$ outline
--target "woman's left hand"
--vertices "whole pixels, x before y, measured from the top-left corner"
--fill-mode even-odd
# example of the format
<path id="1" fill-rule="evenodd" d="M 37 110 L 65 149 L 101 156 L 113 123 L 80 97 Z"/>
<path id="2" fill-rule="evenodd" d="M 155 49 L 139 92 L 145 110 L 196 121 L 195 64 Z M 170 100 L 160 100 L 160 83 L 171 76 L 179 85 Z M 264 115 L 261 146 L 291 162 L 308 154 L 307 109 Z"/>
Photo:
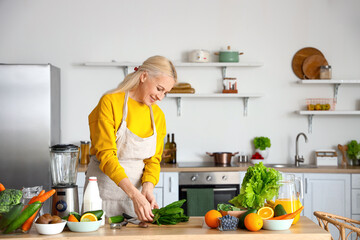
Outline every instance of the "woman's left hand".
<path id="1" fill-rule="evenodd" d="M 149 182 L 144 182 L 142 186 L 142 190 L 141 192 L 149 202 L 152 209 L 158 209 L 159 207 L 156 201 L 155 197 L 153 193 L 154 186 L 153 183 Z"/>

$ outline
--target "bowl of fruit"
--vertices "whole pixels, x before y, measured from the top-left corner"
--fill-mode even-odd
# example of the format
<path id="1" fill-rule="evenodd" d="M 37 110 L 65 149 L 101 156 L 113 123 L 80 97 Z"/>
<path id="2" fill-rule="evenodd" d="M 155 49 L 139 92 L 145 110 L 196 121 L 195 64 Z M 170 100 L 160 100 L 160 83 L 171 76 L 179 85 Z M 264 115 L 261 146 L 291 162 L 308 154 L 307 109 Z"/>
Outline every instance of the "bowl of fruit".
<path id="1" fill-rule="evenodd" d="M 102 210 L 98 210 L 96 211 L 92 211 L 86 212 L 81 215 L 75 212 L 70 213 L 70 214 L 67 218 L 67 225 L 70 230 L 70 231 L 77 232 L 88 232 L 97 231 L 101 225 L 102 221 L 101 216 L 102 218 L 103 212 Z"/>
<path id="2" fill-rule="evenodd" d="M 58 216 L 49 214 L 50 213 L 46 213 L 38 218 L 35 223 L 35 227 L 38 233 L 44 235 L 50 235 L 57 234 L 62 232 L 65 226 L 67 221 L 63 220 Z"/>

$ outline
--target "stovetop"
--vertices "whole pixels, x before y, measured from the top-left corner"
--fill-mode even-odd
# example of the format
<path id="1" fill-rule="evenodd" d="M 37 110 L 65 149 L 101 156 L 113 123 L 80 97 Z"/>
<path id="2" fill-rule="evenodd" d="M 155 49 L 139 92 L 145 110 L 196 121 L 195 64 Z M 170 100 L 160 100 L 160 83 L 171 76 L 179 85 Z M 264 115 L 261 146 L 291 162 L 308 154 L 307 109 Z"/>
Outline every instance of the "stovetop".
<path id="1" fill-rule="evenodd" d="M 236 163 L 232 163 L 229 165 L 218 165 L 214 163 L 216 162 L 178 162 L 177 164 L 179 168 L 190 168 L 213 167 L 236 167 L 237 165 Z"/>

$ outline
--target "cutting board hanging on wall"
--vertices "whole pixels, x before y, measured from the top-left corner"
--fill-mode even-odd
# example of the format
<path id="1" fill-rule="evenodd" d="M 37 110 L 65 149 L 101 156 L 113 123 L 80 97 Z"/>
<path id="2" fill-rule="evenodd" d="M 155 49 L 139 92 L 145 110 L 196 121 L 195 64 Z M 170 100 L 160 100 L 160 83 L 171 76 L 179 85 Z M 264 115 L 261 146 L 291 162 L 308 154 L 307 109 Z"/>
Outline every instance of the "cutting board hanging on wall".
<path id="1" fill-rule="evenodd" d="M 313 55 L 306 58 L 303 63 L 302 68 L 304 74 L 307 79 L 320 79 L 320 67 L 326 65 L 328 65 L 328 63 L 324 56 L 320 55 Z"/>
<path id="2" fill-rule="evenodd" d="M 315 48 L 311 47 L 305 47 L 307 48 L 303 48 L 296 52 L 292 60 L 292 67 L 293 71 L 298 78 L 302 79 L 306 79 L 302 67 L 304 62 L 307 57 L 314 55 L 319 55 L 324 57 L 324 56 L 321 51 Z"/>

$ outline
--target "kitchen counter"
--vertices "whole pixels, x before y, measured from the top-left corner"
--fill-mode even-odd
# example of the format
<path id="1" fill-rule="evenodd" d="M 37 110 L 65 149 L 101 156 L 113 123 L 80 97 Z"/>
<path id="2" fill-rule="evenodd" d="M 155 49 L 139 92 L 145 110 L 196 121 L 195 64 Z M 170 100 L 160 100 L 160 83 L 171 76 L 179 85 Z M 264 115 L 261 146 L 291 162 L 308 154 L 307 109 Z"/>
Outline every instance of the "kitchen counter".
<path id="1" fill-rule="evenodd" d="M 16 240 L 27 239 L 27 240 L 44 239 L 61 240 L 65 239 L 70 240 L 96 240 L 100 238 L 110 240 L 114 239 L 118 240 L 119 238 L 128 240 L 135 239 L 150 239 L 154 240 L 169 239 L 175 240 L 189 239 L 206 240 L 210 239 L 223 240 L 240 239 L 244 240 L 257 239 L 268 240 L 266 239 L 302 240 L 306 239 L 327 240 L 331 240 L 331 235 L 306 217 L 302 217 L 296 225 L 292 226 L 289 230 L 279 231 L 275 231 L 261 230 L 257 232 L 251 232 L 246 230 L 226 231 L 223 232 L 216 229 L 211 229 L 206 226 L 203 217 L 191 217 L 189 222 L 179 224 L 171 226 L 163 226 L 151 225 L 147 228 L 140 228 L 135 225 L 129 224 L 121 229 L 110 229 L 108 224 L 98 230 L 98 231 L 86 233 L 77 233 L 66 230 L 59 234 L 55 235 L 38 235 L 33 226 L 29 234 L 24 234 L 0 235 L 0 238 Z"/>
<path id="2" fill-rule="evenodd" d="M 216 166 L 212 167 L 179 167 L 178 164 L 169 164 L 161 163 L 161 171 L 164 172 L 209 172 L 232 171 L 246 171 L 249 166 L 254 166 L 250 163 L 236 163 L 229 167 L 220 167 Z M 297 168 L 293 167 L 289 168 L 274 168 L 282 172 L 301 173 L 360 173 L 360 166 L 349 166 L 345 167 L 339 166 L 320 166 L 315 168 L 300 168 L 302 167 Z M 85 172 L 88 166 L 79 164 L 78 172 Z"/>

